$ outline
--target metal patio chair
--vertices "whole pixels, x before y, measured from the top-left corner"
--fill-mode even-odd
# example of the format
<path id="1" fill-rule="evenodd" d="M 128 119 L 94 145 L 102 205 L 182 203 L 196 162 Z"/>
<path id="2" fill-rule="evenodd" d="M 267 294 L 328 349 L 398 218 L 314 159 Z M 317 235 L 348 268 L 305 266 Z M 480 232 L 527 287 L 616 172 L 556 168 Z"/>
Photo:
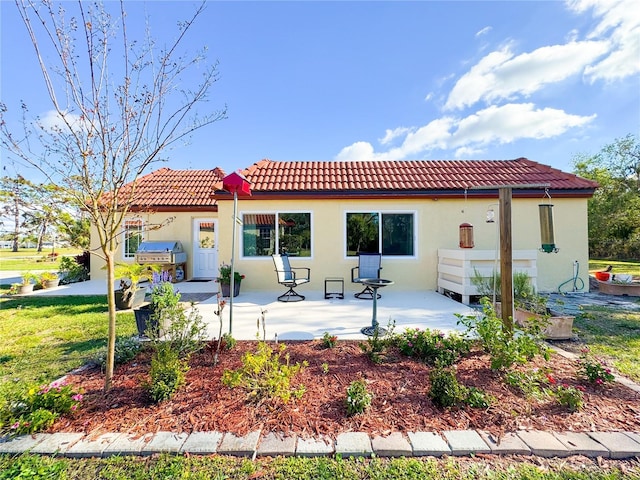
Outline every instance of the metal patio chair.
<path id="1" fill-rule="evenodd" d="M 351 273 L 351 278 L 353 283 L 359 283 L 363 284 L 364 279 L 380 278 L 381 264 L 381 253 L 358 253 L 358 266 L 352 268 Z M 355 297 L 361 299 L 373 299 L 374 291 L 368 284 L 361 292 L 355 294 Z M 377 298 L 381 298 L 381 294 L 377 294 Z"/>
<path id="2" fill-rule="evenodd" d="M 288 255 L 273 254 L 272 256 L 275 266 L 275 270 L 277 274 L 278 283 L 290 289 L 282 295 L 278 297 L 278 300 L 282 302 L 295 302 L 304 300 L 306 298 L 294 291 L 294 288 L 310 281 L 310 269 L 305 267 L 299 267 L 297 268 L 291 267 Z M 306 271 L 306 274 L 301 272 Z"/>

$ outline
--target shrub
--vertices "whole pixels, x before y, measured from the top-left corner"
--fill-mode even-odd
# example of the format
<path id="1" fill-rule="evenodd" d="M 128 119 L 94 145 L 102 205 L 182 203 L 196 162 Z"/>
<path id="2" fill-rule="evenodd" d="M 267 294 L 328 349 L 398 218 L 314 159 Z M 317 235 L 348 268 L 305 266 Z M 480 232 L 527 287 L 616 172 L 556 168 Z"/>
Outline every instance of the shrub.
<path id="1" fill-rule="evenodd" d="M 14 435 L 35 433 L 47 429 L 61 416 L 74 411 L 80 406 L 83 397 L 81 393 L 74 391 L 70 385 L 66 385 L 62 382 L 54 382 L 48 385 L 19 388 L 6 394 L 3 404 L 0 408 L 0 431 L 7 431 Z"/>
<path id="2" fill-rule="evenodd" d="M 458 324 L 462 324 L 468 328 L 464 335 L 472 334 L 478 337 L 484 349 L 491 356 L 491 368 L 495 370 L 505 370 L 510 368 L 515 364 L 524 364 L 531 360 L 537 355 L 542 355 L 545 359 L 549 360 L 549 350 L 542 341 L 541 334 L 541 326 L 534 322 L 524 327 L 514 326 L 514 333 L 510 334 L 503 326 L 502 320 L 498 318 L 490 303 L 486 299 L 483 303 L 483 311 L 481 315 L 469 315 L 465 316 L 456 314 L 459 319 Z"/>
<path id="3" fill-rule="evenodd" d="M 444 366 L 451 365 L 459 359 L 460 355 L 469 351 L 469 342 L 461 336 L 455 333 L 451 333 L 447 335 L 440 331 L 436 330 L 432 331 L 428 329 L 423 330 L 417 329 L 406 329 L 404 333 L 396 336 L 394 342 L 403 354 L 412 357 L 417 358 L 431 365 L 437 365 Z"/>
<path id="4" fill-rule="evenodd" d="M 372 336 L 368 337 L 366 343 L 360 343 L 359 345 L 362 350 L 374 364 L 379 364 L 383 362 L 388 348 L 393 342 L 393 331 L 395 324 L 394 320 L 389 322 L 386 333 L 384 331 L 381 336 L 380 328 L 375 328 Z"/>
<path id="5" fill-rule="evenodd" d="M 125 364 L 134 358 L 138 353 L 142 347 L 140 340 L 136 337 L 119 338 L 116 339 L 114 348 L 115 350 L 115 354 L 114 359 L 115 365 Z M 105 367 L 106 363 L 107 351 L 105 346 L 95 356 L 93 362 L 103 368 Z"/>
<path id="6" fill-rule="evenodd" d="M 74 258 L 66 257 L 61 258 L 59 267 L 60 277 L 60 284 L 68 284 L 89 280 L 89 270 L 88 266 L 78 263 L 77 258 L 83 256 L 79 256 Z"/>
<path id="7" fill-rule="evenodd" d="M 475 387 L 470 387 L 467 391 L 467 395 L 465 399 L 466 404 L 473 408 L 488 408 L 495 400 L 495 398 L 486 392 L 482 390 Z"/>
<path id="8" fill-rule="evenodd" d="M 549 376 L 545 375 L 544 371 L 540 370 L 529 370 L 524 372 L 518 371 L 510 371 L 505 373 L 504 380 L 506 384 L 515 389 L 527 397 L 538 398 L 542 397 L 543 393 L 542 385 L 546 384 L 550 378 L 553 383 L 556 382 Z"/>
<path id="9" fill-rule="evenodd" d="M 429 392 L 429 396 L 435 405 L 446 408 L 461 404 L 466 400 L 468 392 L 466 388 L 458 382 L 454 370 L 449 368 L 437 367 L 430 372 L 429 379 L 431 384 L 431 388 Z"/>
<path id="10" fill-rule="evenodd" d="M 171 398 L 175 393 L 185 382 L 186 373 L 189 369 L 187 363 L 179 358 L 177 352 L 171 349 L 169 344 L 160 344 L 152 356 L 150 374 L 150 380 L 143 385 L 154 403 L 158 403 Z"/>
<path id="11" fill-rule="evenodd" d="M 372 393 L 368 392 L 365 380 L 364 379 L 360 379 L 350 383 L 350 384 L 346 391 L 347 395 L 345 401 L 345 405 L 349 416 L 363 413 L 370 407 L 373 397 Z"/>
<path id="12" fill-rule="evenodd" d="M 583 388 L 579 386 L 576 387 L 565 385 L 558 385 L 555 389 L 551 389 L 551 393 L 557 400 L 560 405 L 567 407 L 569 411 L 574 412 L 578 411 L 583 407 L 584 401 Z"/>
<path id="13" fill-rule="evenodd" d="M 322 344 L 324 348 L 332 348 L 336 345 L 338 338 L 338 337 L 334 335 L 330 335 L 329 332 L 324 332 L 324 334 L 322 338 Z"/>
<path id="14" fill-rule="evenodd" d="M 611 371 L 602 361 L 591 355 L 588 348 L 584 348 L 580 356 L 578 373 L 590 383 L 600 386 L 613 381 L 615 378 Z"/>
<path id="15" fill-rule="evenodd" d="M 278 399 L 285 403 L 289 403 L 291 396 L 300 399 L 306 390 L 303 384 L 296 388 L 291 387 L 291 380 L 304 368 L 308 366 L 307 362 L 291 364 L 288 353 L 284 356 L 285 361 L 281 363 L 282 355 L 286 348 L 286 344 L 280 344 L 276 352 L 265 342 L 259 342 L 256 354 L 249 352 L 244 354 L 242 360 L 243 366 L 236 370 L 225 370 L 222 379 L 224 385 L 231 388 L 242 387 L 247 391 L 249 400 L 256 403 Z"/>

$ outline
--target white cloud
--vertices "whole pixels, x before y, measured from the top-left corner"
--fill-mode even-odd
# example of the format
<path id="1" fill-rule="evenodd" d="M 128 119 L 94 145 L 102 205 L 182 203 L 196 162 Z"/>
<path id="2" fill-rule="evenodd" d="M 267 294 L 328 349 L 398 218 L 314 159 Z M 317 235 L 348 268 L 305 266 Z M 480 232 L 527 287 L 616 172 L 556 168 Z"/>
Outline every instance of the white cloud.
<path id="1" fill-rule="evenodd" d="M 640 11 L 636 0 L 621 0 L 617 1 L 605 0 L 572 0 L 567 2 L 569 9 L 579 14 L 583 14 L 591 8 L 598 21 L 597 25 L 586 36 L 590 39 L 607 39 L 610 43 L 610 49 L 606 57 L 585 69 L 585 74 L 591 83 L 599 80 L 612 81 L 622 79 L 640 72 Z"/>
<path id="2" fill-rule="evenodd" d="M 411 129 L 406 127 L 399 127 L 392 130 L 388 129 L 385 132 L 385 136 L 378 140 L 383 146 L 390 143 L 396 138 L 404 135 L 411 131 Z"/>
<path id="3" fill-rule="evenodd" d="M 437 119 L 414 131 L 408 132 L 401 146 L 377 153 L 369 142 L 357 142 L 345 148 L 336 156 L 336 160 L 371 160 L 416 158 L 434 150 L 455 150 L 456 157 L 476 155 L 492 144 L 507 144 L 523 139 L 543 139 L 557 137 L 572 128 L 584 126 L 596 118 L 596 115 L 586 116 L 572 115 L 558 109 L 548 108 L 537 108 L 533 103 L 509 104 L 501 106 L 492 106 L 460 119 L 445 117 Z"/>
<path id="4" fill-rule="evenodd" d="M 476 33 L 475 36 L 478 37 L 488 34 L 492 29 L 492 27 L 490 26 L 486 26 L 488 27 L 485 27 Z"/>
<path id="5" fill-rule="evenodd" d="M 531 52 L 515 56 L 508 46 L 499 51 L 494 51 L 486 56 L 459 79 L 450 93 L 444 109 L 461 109 L 482 100 L 489 103 L 505 99 L 512 99 L 519 95 L 528 96 L 549 84 L 556 83 L 581 72 L 592 62 L 608 51 L 608 44 L 603 41 L 587 41 L 583 42 L 571 42 L 566 44 L 542 47 Z"/>
<path id="6" fill-rule="evenodd" d="M 40 126 L 46 131 L 51 132 L 56 132 L 60 131 L 65 132 L 69 132 L 69 129 L 62 116 L 55 110 L 50 110 L 40 117 L 39 122 Z M 63 112 L 64 118 L 69 123 L 72 128 L 80 124 L 81 120 L 79 115 Z"/>

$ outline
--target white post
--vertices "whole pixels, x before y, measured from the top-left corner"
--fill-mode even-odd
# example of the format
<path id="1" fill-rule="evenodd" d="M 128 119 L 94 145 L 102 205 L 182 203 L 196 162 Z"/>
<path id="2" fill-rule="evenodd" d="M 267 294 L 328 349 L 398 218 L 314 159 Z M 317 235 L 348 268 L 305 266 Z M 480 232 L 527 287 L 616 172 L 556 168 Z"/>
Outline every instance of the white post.
<path id="1" fill-rule="evenodd" d="M 230 294 L 229 307 L 229 334 L 232 335 L 233 307 L 233 302 L 235 287 L 235 244 L 236 236 L 237 214 L 237 188 L 234 192 L 233 215 L 232 241 L 231 262 Z"/>

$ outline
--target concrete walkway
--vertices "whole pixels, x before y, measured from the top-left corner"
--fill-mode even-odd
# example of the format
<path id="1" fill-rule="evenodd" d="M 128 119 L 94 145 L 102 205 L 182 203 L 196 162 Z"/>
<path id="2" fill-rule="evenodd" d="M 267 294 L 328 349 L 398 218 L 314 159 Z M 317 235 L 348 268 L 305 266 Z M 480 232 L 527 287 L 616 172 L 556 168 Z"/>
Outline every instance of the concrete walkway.
<path id="1" fill-rule="evenodd" d="M 477 454 L 516 455 L 534 455 L 542 457 L 566 457 L 572 455 L 618 459 L 640 457 L 640 432 L 564 432 L 522 431 L 507 434 L 499 440 L 487 432 L 471 430 L 435 432 L 395 432 L 386 437 L 369 435 L 361 432 L 350 432 L 341 434 L 334 440 L 325 437 L 305 438 L 257 430 L 239 437 L 229 433 L 211 432 L 177 433 L 162 431 L 137 437 L 124 433 L 103 433 L 97 436 L 74 433 L 39 434 L 0 439 L 0 454 L 20 454 L 26 452 L 34 454 L 70 457 L 105 457 L 117 455 L 147 456 L 158 453 L 210 455 L 215 454 L 254 458 L 269 456 L 328 456 L 335 455 L 365 457 L 376 456 L 380 457 L 467 456 Z"/>

